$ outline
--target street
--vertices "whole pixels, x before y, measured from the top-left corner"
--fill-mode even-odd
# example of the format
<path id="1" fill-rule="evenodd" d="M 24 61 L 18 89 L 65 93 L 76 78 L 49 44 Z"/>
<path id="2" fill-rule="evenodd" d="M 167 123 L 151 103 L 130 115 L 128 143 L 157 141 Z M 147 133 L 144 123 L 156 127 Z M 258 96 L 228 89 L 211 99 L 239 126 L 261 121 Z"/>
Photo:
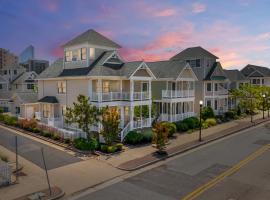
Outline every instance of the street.
<path id="1" fill-rule="evenodd" d="M 6 148 L 11 151 L 15 152 L 15 136 L 17 135 L 18 137 L 18 149 L 19 155 L 42 168 L 44 168 L 40 150 L 42 146 L 43 148 L 47 166 L 48 170 L 54 169 L 63 166 L 81 161 L 81 159 L 73 156 L 65 152 L 61 151 L 57 149 L 41 143 L 23 136 L 17 134 L 13 131 L 8 130 L 0 126 L 0 145 Z"/>
<path id="2" fill-rule="evenodd" d="M 178 156 L 162 165 L 128 178 L 97 191 L 90 193 L 80 194 L 77 199 L 83 200 L 92 199 L 98 200 L 105 199 L 119 200 L 122 199 L 140 199 L 171 200 L 182 199 L 195 190 L 213 179 L 229 169 L 262 147 L 270 142 L 270 130 L 262 125 L 248 130 L 203 147 L 183 155 Z M 270 180 L 269 175 L 270 161 L 269 157 L 270 151 L 268 150 L 261 155 L 256 157 L 230 176 L 226 177 L 215 185 L 196 197 L 197 199 L 269 199 Z"/>

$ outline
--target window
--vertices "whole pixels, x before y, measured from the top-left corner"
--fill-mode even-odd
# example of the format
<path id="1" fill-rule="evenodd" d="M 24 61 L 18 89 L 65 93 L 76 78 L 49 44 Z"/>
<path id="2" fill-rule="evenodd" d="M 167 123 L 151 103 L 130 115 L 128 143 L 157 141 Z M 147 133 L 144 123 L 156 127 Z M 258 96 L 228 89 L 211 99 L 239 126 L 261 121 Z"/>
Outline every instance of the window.
<path id="1" fill-rule="evenodd" d="M 91 48 L 90 47 L 89 52 L 90 59 L 95 59 L 95 48 Z"/>
<path id="2" fill-rule="evenodd" d="M 34 84 L 27 84 L 27 89 L 34 89 Z"/>
<path id="3" fill-rule="evenodd" d="M 214 109 L 217 110 L 218 104 L 217 100 L 215 100 L 215 102 Z"/>
<path id="4" fill-rule="evenodd" d="M 264 79 L 262 79 L 262 84 L 264 84 Z"/>
<path id="5" fill-rule="evenodd" d="M 200 62 L 201 60 L 200 59 L 196 59 L 196 67 L 200 67 Z"/>
<path id="6" fill-rule="evenodd" d="M 4 74 L 6 75 L 7 74 L 7 70 L 4 70 Z"/>
<path id="7" fill-rule="evenodd" d="M 48 118 L 50 115 L 50 104 L 44 104 L 43 107 L 43 117 Z"/>
<path id="8" fill-rule="evenodd" d="M 189 63 L 191 67 L 200 67 L 200 61 L 201 63 L 200 59 L 195 59 L 193 60 L 186 60 L 186 63 Z"/>
<path id="9" fill-rule="evenodd" d="M 3 85 L 1 83 L 0 85 L 0 89 L 3 89 Z"/>
<path id="10" fill-rule="evenodd" d="M 102 91 L 106 93 L 106 92 L 110 92 L 110 88 L 109 85 L 110 87 L 109 81 L 103 81 L 103 86 Z"/>
<path id="11" fill-rule="evenodd" d="M 211 100 L 207 100 L 206 102 L 206 106 L 209 107 L 211 107 Z"/>
<path id="12" fill-rule="evenodd" d="M 15 108 L 16 112 L 15 110 L 16 114 L 20 114 L 20 107 L 17 107 Z"/>
<path id="13" fill-rule="evenodd" d="M 86 48 L 82 48 L 81 51 L 81 60 L 86 60 L 86 56 L 87 52 L 86 54 Z"/>
<path id="14" fill-rule="evenodd" d="M 66 51 L 65 54 L 65 61 L 70 62 L 72 59 L 72 52 L 70 51 Z"/>
<path id="15" fill-rule="evenodd" d="M 64 81 L 59 81 L 58 84 L 58 92 L 59 94 L 63 94 L 66 93 L 66 82 Z"/>
<path id="16" fill-rule="evenodd" d="M 148 90 L 148 83 L 147 82 L 143 82 L 142 85 L 142 92 L 147 92 Z"/>
<path id="17" fill-rule="evenodd" d="M 219 84 L 215 83 L 215 91 L 218 91 L 218 85 Z"/>
<path id="18" fill-rule="evenodd" d="M 14 75 L 18 74 L 17 73 L 17 70 L 14 70 Z"/>
<path id="19" fill-rule="evenodd" d="M 212 91 L 212 84 L 211 83 L 207 83 L 207 91 Z"/>
<path id="20" fill-rule="evenodd" d="M 75 61 L 80 60 L 81 50 L 79 49 L 80 50 L 77 49 L 75 50 L 73 50 L 72 53 L 72 61 Z"/>

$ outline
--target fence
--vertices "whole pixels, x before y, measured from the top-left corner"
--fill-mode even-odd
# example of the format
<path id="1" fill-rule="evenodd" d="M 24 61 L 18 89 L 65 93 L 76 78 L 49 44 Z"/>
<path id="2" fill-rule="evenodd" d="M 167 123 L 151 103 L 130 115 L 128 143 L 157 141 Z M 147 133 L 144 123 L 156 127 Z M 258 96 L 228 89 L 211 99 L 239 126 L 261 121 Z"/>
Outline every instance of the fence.
<path id="1" fill-rule="evenodd" d="M 7 163 L 0 160 L 0 187 L 3 186 L 5 186 L 11 184 L 11 179 L 12 171 L 11 166 Z"/>

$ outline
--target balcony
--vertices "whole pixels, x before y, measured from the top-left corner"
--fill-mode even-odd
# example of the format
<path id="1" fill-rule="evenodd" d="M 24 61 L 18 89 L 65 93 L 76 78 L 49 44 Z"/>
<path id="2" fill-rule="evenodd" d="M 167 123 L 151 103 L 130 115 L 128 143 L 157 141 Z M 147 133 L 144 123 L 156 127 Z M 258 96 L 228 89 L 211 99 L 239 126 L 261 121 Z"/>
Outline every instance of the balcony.
<path id="1" fill-rule="evenodd" d="M 187 98 L 194 97 L 195 95 L 195 94 L 194 90 L 162 90 L 162 98 Z"/>
<path id="2" fill-rule="evenodd" d="M 98 102 L 104 102 L 121 101 L 132 101 L 132 100 L 136 101 L 149 100 L 150 98 L 149 92 L 134 92 L 133 94 L 133 98 L 130 97 L 132 97 L 130 92 L 105 92 L 107 93 L 101 92 L 95 92 L 91 94 L 93 95 L 92 96 L 91 101 Z"/>
<path id="3" fill-rule="evenodd" d="M 196 115 L 195 114 L 194 112 L 185 112 L 187 113 L 175 114 L 161 114 L 159 118 L 160 121 L 170 121 L 172 122 L 181 121 L 185 119 Z"/>

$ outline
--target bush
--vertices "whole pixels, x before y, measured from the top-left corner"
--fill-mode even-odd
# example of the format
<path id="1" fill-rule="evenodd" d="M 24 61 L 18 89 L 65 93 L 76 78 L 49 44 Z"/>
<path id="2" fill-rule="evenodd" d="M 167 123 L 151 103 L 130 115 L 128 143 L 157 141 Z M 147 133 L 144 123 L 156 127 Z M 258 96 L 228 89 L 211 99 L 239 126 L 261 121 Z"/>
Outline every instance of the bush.
<path id="1" fill-rule="evenodd" d="M 199 127 L 199 122 L 198 118 L 194 117 L 189 117 L 191 118 L 187 118 L 183 120 L 184 121 L 182 122 L 187 124 L 189 129 L 194 129 Z"/>
<path id="2" fill-rule="evenodd" d="M 228 111 L 224 113 L 225 118 L 228 119 L 235 119 L 237 114 L 235 111 L 231 110 L 232 111 Z"/>
<path id="3" fill-rule="evenodd" d="M 3 122 L 8 125 L 12 126 L 16 126 L 18 124 L 18 120 L 17 117 L 7 115 L 3 115 L 4 117 L 3 118 Z"/>
<path id="4" fill-rule="evenodd" d="M 36 120 L 34 119 L 29 120 L 25 119 L 22 119 L 18 121 L 18 124 L 20 128 L 27 130 L 32 131 L 36 128 L 38 128 L 38 124 Z"/>
<path id="5" fill-rule="evenodd" d="M 101 145 L 100 148 L 101 152 L 107 153 L 108 151 L 108 145 Z"/>
<path id="6" fill-rule="evenodd" d="M 203 107 L 202 110 L 201 116 L 202 114 L 202 119 L 206 120 L 208 118 L 214 118 L 215 117 L 213 109 L 210 107 Z"/>
<path id="7" fill-rule="evenodd" d="M 107 151 L 108 153 L 112 153 L 116 152 L 117 148 L 114 146 L 108 146 Z"/>
<path id="8" fill-rule="evenodd" d="M 143 141 L 144 143 L 148 143 L 152 142 L 153 134 L 152 130 L 150 129 L 145 130 L 142 134 L 143 136 Z"/>
<path id="9" fill-rule="evenodd" d="M 166 127 L 168 130 L 168 137 L 172 137 L 175 132 L 176 134 L 176 129 L 177 129 L 175 124 L 170 122 L 162 122 L 162 125 L 166 126 Z"/>
<path id="10" fill-rule="evenodd" d="M 61 138 L 59 135 L 55 134 L 52 136 L 53 141 L 54 140 L 59 141 Z"/>
<path id="11" fill-rule="evenodd" d="M 3 162 L 8 162 L 8 157 L 4 155 L 1 155 L 0 153 L 0 160 L 5 161 Z"/>
<path id="12" fill-rule="evenodd" d="M 4 112 L 4 110 L 1 106 L 0 109 L 0 114 Z"/>
<path id="13" fill-rule="evenodd" d="M 205 123 L 209 126 L 214 126 L 218 123 L 217 122 L 215 118 L 209 118 L 207 119 L 206 119 L 204 123 Z"/>
<path id="14" fill-rule="evenodd" d="M 125 142 L 128 144 L 133 144 L 131 145 L 139 144 L 143 142 L 143 135 L 139 133 L 138 133 L 135 131 L 130 131 L 125 138 Z"/>
<path id="15" fill-rule="evenodd" d="M 53 135 L 49 132 L 48 131 L 44 131 L 42 134 L 42 136 L 43 136 L 47 138 L 51 138 L 52 136 Z"/>
<path id="16" fill-rule="evenodd" d="M 98 147 L 98 141 L 96 139 L 92 138 L 88 141 L 87 139 L 83 138 L 78 138 L 74 140 L 74 147 L 80 150 L 91 151 L 93 151 L 97 149 Z"/>
<path id="17" fill-rule="evenodd" d="M 204 122 L 202 124 L 202 128 L 205 129 L 207 129 L 209 127 L 208 123 Z"/>
<path id="18" fill-rule="evenodd" d="M 123 144 L 122 143 L 118 143 L 114 146 L 118 149 L 116 150 L 122 151 L 123 147 Z"/>
<path id="19" fill-rule="evenodd" d="M 183 122 L 176 122 L 175 125 L 176 123 L 177 131 L 181 132 L 185 132 L 188 131 L 189 128 L 187 123 Z"/>
<path id="20" fill-rule="evenodd" d="M 64 141 L 65 144 L 70 144 L 71 143 L 71 139 L 69 138 L 65 138 Z"/>

